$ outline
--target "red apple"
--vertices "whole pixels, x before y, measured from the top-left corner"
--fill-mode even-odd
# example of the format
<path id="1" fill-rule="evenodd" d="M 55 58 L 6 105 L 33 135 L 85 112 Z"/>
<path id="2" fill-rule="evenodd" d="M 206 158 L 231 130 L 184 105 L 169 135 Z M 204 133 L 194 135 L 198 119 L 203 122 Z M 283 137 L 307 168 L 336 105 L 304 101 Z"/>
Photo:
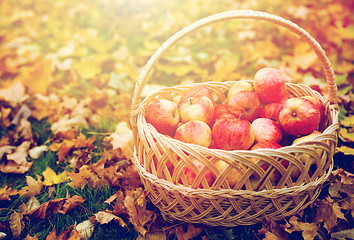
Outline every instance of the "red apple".
<path id="1" fill-rule="evenodd" d="M 227 97 L 228 101 L 233 95 L 238 93 L 238 92 L 246 90 L 249 91 L 254 91 L 252 84 L 248 82 L 244 81 L 238 81 L 232 85 L 229 90 Z"/>
<path id="2" fill-rule="evenodd" d="M 197 160 L 194 160 L 193 163 L 197 169 L 196 173 L 190 166 L 185 166 L 183 170 L 184 175 L 185 174 L 187 181 L 189 185 L 193 185 L 193 184 L 195 181 L 197 174 L 198 173 L 203 170 L 203 169 L 205 166 L 203 163 Z M 215 180 L 215 175 L 208 169 L 205 174 L 204 177 L 209 187 L 212 186 L 212 185 Z M 199 188 L 203 188 L 202 180 L 199 186 L 198 186 Z"/>
<path id="3" fill-rule="evenodd" d="M 226 180 L 231 188 L 233 188 L 236 184 L 242 178 L 243 174 L 238 170 L 237 169 L 230 166 L 229 165 L 229 164 L 221 160 L 220 160 L 215 163 L 215 166 L 219 171 L 221 173 L 228 167 L 232 168 L 230 169 L 232 170 L 228 170 L 229 172 L 226 177 Z M 240 163 L 239 167 L 242 169 L 242 165 Z"/>
<path id="4" fill-rule="evenodd" d="M 325 111 L 323 103 L 318 99 L 314 97 L 310 96 L 303 96 L 300 98 L 306 99 L 310 101 L 315 104 L 318 108 L 320 112 L 320 124 L 323 124 L 325 120 Z"/>
<path id="5" fill-rule="evenodd" d="M 236 94 L 232 95 L 228 102 L 228 107 L 230 112 L 241 119 L 247 120 L 247 121 L 251 122 L 258 117 L 259 113 L 261 109 L 261 104 L 259 99 L 256 93 L 252 91 L 250 91 L 244 90 L 246 91 L 241 91 Z"/>
<path id="6" fill-rule="evenodd" d="M 183 123 L 190 121 L 197 120 L 210 124 L 213 118 L 214 112 L 214 105 L 213 103 L 208 97 L 204 96 L 196 96 L 194 97 L 190 97 L 179 106 L 179 114 L 181 119 Z"/>
<path id="7" fill-rule="evenodd" d="M 209 147 L 211 143 L 212 139 L 212 136 L 210 127 L 205 122 L 199 121 L 189 121 L 178 127 L 175 134 L 175 138 L 178 140 L 188 143 L 197 144 L 205 147 Z"/>
<path id="8" fill-rule="evenodd" d="M 255 139 L 254 133 L 251 125 L 248 121 L 235 118 L 224 118 L 216 121 L 212 129 L 212 137 L 216 148 L 227 150 L 246 150 L 250 148 L 253 144 Z"/>
<path id="9" fill-rule="evenodd" d="M 159 133 L 170 135 L 174 135 L 175 132 L 180 121 L 180 117 L 177 108 L 177 104 L 169 100 L 163 99 L 158 99 L 151 103 L 150 103 L 145 112 L 146 121 L 154 126 Z"/>
<path id="10" fill-rule="evenodd" d="M 194 86 L 184 93 L 181 97 L 178 104 L 179 106 L 184 102 L 188 100 L 189 98 L 199 96 L 205 96 L 209 98 L 215 106 L 215 102 L 211 92 L 208 87 L 204 86 Z"/>
<path id="11" fill-rule="evenodd" d="M 216 120 L 220 118 L 224 113 L 229 113 L 228 105 L 226 104 L 218 104 L 220 105 L 216 105 L 214 109 L 214 113 L 212 121 L 210 125 L 211 126 L 213 126 L 215 124 Z"/>
<path id="12" fill-rule="evenodd" d="M 271 119 L 276 122 L 278 121 L 278 116 L 282 106 L 282 103 L 280 102 L 273 102 L 275 103 L 270 103 L 263 106 L 259 114 L 258 118 L 267 118 Z"/>
<path id="13" fill-rule="evenodd" d="M 279 70 L 272 68 L 262 68 L 255 73 L 254 80 L 254 85 L 255 91 L 258 95 L 261 102 L 267 104 L 265 103 L 279 102 L 286 98 L 287 94 L 287 87 L 283 78 Z"/>
<path id="14" fill-rule="evenodd" d="M 256 118 L 252 123 L 252 127 L 254 131 L 255 137 L 255 141 L 258 142 L 262 142 L 267 140 L 269 141 L 273 141 L 279 143 L 282 138 L 282 131 L 279 125 L 274 121 L 268 118 Z"/>
<path id="15" fill-rule="evenodd" d="M 281 128 L 287 133 L 294 136 L 301 135 L 305 135 L 310 133 L 314 131 L 318 127 L 320 120 L 320 112 L 318 108 L 315 104 L 308 100 L 301 98 L 296 97 L 288 99 L 282 104 L 282 108 L 279 114 L 278 120 Z"/>

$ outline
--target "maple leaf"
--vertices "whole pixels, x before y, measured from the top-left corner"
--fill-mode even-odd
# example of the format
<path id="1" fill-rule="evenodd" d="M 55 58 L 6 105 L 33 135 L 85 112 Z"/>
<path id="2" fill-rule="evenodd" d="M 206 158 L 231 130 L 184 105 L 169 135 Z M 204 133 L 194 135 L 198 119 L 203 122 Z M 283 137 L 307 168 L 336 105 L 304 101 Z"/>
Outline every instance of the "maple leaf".
<path id="1" fill-rule="evenodd" d="M 331 232 L 332 228 L 337 225 L 337 220 L 338 218 L 346 220 L 343 213 L 341 211 L 339 206 L 337 202 L 333 202 L 335 201 L 328 196 L 325 199 L 316 201 L 315 204 L 316 208 L 317 208 L 315 216 L 315 222 L 318 223 L 324 222 L 324 227 L 326 228 L 328 232 Z"/>
<path id="2" fill-rule="evenodd" d="M 58 176 L 48 165 L 46 169 L 43 173 L 42 172 L 44 180 L 43 181 L 39 180 L 42 184 L 46 186 L 50 186 L 68 181 L 68 179 L 67 172 L 65 171 L 61 172 Z M 39 179 L 41 179 L 40 175 L 36 177 Z"/>
<path id="3" fill-rule="evenodd" d="M 0 188 L 0 201 L 5 200 L 11 201 L 10 196 L 17 195 L 18 193 L 18 191 L 11 188 L 12 187 L 6 186 L 4 188 Z"/>
<path id="4" fill-rule="evenodd" d="M 124 204 L 127 210 L 128 214 L 130 218 L 130 222 L 134 225 L 134 227 L 140 234 L 144 236 L 147 231 L 144 227 L 149 221 L 151 221 L 154 214 L 152 211 L 146 209 L 146 198 L 142 188 L 138 188 L 135 190 L 128 190 L 124 193 L 126 194 L 124 201 Z"/>
<path id="5" fill-rule="evenodd" d="M 289 228 L 285 228 L 285 232 L 286 231 L 290 233 L 293 231 L 301 231 L 303 236 L 304 240 L 310 240 L 314 239 L 317 234 L 317 233 L 319 226 L 318 226 L 314 223 L 306 223 L 300 222 L 298 218 L 296 216 L 292 216 L 289 220 L 289 222 L 291 225 L 290 230 Z"/>

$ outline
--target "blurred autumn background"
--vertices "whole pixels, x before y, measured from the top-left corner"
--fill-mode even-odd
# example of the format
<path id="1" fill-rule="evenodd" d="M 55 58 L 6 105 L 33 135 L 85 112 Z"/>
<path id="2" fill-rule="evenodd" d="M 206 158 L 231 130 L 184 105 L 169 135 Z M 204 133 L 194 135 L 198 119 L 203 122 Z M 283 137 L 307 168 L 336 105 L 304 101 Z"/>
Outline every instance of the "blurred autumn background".
<path id="1" fill-rule="evenodd" d="M 354 125 L 353 109 L 354 37 L 353 1 L 341 0 L 300 1 L 262 0 L 235 1 L 227 0 L 214 1 L 100 0 L 71 1 L 67 0 L 48 1 L 39 0 L 1 0 L 0 5 L 0 220 L 0 239 L 221 239 L 353 239 L 354 193 L 353 157 Z M 340 102 L 340 128 L 337 152 L 334 159 L 335 169 L 318 200 L 300 214 L 279 222 L 268 221 L 252 226 L 237 226 L 233 228 L 212 227 L 182 223 L 166 223 L 146 197 L 138 175 L 130 160 L 132 152 L 132 133 L 128 122 L 133 89 L 142 68 L 161 44 L 177 31 L 199 19 L 215 13 L 235 9 L 250 9 L 270 12 L 292 21 L 310 33 L 326 51 L 335 72 Z M 244 20 L 236 21 L 232 20 L 211 25 L 199 30 L 176 45 L 163 56 L 143 91 L 142 97 L 164 87 L 185 83 L 250 79 L 259 68 L 267 66 L 278 68 L 288 82 L 303 83 L 326 95 L 326 84 L 320 64 L 308 45 L 286 29 L 264 22 Z"/>

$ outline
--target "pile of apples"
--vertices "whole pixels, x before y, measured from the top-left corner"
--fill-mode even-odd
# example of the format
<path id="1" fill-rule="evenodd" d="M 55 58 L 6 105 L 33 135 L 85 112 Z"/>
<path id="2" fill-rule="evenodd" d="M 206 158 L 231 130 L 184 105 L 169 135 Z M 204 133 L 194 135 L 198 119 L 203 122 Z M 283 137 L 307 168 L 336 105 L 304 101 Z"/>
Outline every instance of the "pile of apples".
<path id="1" fill-rule="evenodd" d="M 154 126 L 158 132 L 169 136 L 186 143 L 196 144 L 209 148 L 228 150 L 251 150 L 263 148 L 270 148 L 275 149 L 308 139 L 319 134 L 318 127 L 324 120 L 324 107 L 321 101 L 311 96 L 294 97 L 288 94 L 287 86 L 279 70 L 272 68 L 261 68 L 254 76 L 253 81 L 239 81 L 234 83 L 227 93 L 227 100 L 222 103 L 216 104 L 211 91 L 205 86 L 195 86 L 184 93 L 178 101 L 159 99 L 152 102 L 147 106 L 145 113 L 146 121 Z M 235 185 L 242 175 L 235 168 L 233 173 L 229 173 L 227 180 L 231 188 Z M 188 180 L 192 185 L 195 175 L 188 166 L 183 170 Z M 220 160 L 214 166 L 222 172 L 228 164 Z M 215 179 L 214 173 L 204 175 L 210 187 Z M 275 171 L 271 178 L 275 183 L 280 177 Z M 195 166 L 201 169 L 205 166 L 195 159 Z M 281 163 L 286 168 L 288 164 L 286 160 Z M 266 171 L 267 163 L 260 166 Z M 309 158 L 302 158 L 304 165 Z M 294 171 L 294 178 L 301 173 Z M 251 161 L 257 162 L 259 160 L 252 157 Z M 173 167 L 169 167 L 170 171 L 173 171 Z"/>

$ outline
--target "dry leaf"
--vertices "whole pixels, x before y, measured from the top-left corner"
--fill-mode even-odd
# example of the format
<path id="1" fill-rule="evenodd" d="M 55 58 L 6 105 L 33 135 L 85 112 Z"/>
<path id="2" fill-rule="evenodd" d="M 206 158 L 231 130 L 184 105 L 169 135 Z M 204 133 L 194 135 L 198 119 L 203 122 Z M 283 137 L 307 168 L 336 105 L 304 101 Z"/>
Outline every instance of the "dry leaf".
<path id="1" fill-rule="evenodd" d="M 27 99 L 27 97 L 29 96 L 25 95 L 25 89 L 23 85 L 20 81 L 13 81 L 12 85 L 7 89 L 0 89 L 0 99 L 11 102 L 22 102 Z"/>
<path id="2" fill-rule="evenodd" d="M 191 223 L 187 225 L 187 229 L 186 233 L 183 229 L 183 226 L 179 226 L 176 230 L 176 235 L 178 240 L 186 240 L 191 239 L 199 235 L 203 230 L 203 228 L 201 227 L 195 227 L 195 225 L 191 224 Z"/>
<path id="3" fill-rule="evenodd" d="M 146 236 L 139 235 L 137 239 L 138 240 L 167 240 L 166 234 L 164 232 L 160 231 L 156 232 L 148 232 L 144 235 Z"/>
<path id="4" fill-rule="evenodd" d="M 26 176 L 26 181 L 27 183 L 29 196 L 34 196 L 40 193 L 41 189 L 42 189 L 43 185 L 42 183 L 35 180 L 34 178 L 30 176 Z"/>
<path id="5" fill-rule="evenodd" d="M 37 146 L 29 150 L 29 156 L 33 159 L 39 159 L 42 155 L 42 154 L 48 150 L 48 146 L 44 145 L 40 145 L 42 146 Z"/>
<path id="6" fill-rule="evenodd" d="M 91 238 L 92 235 L 94 230 L 94 226 L 92 222 L 89 220 L 87 220 L 82 222 L 78 224 L 77 224 L 75 229 L 80 233 L 80 239 L 87 239 Z"/>
<path id="7" fill-rule="evenodd" d="M 10 196 L 19 194 L 17 190 L 15 190 L 8 186 L 3 187 L 5 188 L 0 188 L 0 201 L 6 200 L 11 201 Z"/>
<path id="8" fill-rule="evenodd" d="M 19 238 L 24 227 L 24 224 L 22 222 L 22 216 L 16 212 L 13 212 L 10 216 L 9 222 L 11 231 L 14 238 L 17 239 Z"/>
<path id="9" fill-rule="evenodd" d="M 26 213 L 29 212 L 30 212 L 35 209 L 39 207 L 40 206 L 40 202 L 39 201 L 36 197 L 32 196 L 31 196 L 26 205 L 27 206 L 27 210 Z"/>
<path id="10" fill-rule="evenodd" d="M 340 210 L 338 203 L 334 202 L 328 195 L 325 199 L 316 201 L 315 205 L 316 205 L 317 208 L 315 218 L 315 222 L 318 223 L 323 222 L 325 227 L 329 233 L 332 229 L 337 224 L 337 220 L 338 218 L 346 220 L 343 213 Z"/>
<path id="11" fill-rule="evenodd" d="M 12 161 L 3 161 L 0 165 L 0 171 L 4 173 L 15 173 L 22 174 L 28 171 L 31 167 L 33 163 L 34 162 L 26 162 L 26 164 L 24 165 L 18 165 L 16 162 Z"/>
<path id="12" fill-rule="evenodd" d="M 0 240 L 1 240 L 7 236 L 4 232 L 0 232 Z"/>
<path id="13" fill-rule="evenodd" d="M 17 165 L 24 166 L 27 164 L 27 159 L 29 147 L 30 147 L 31 143 L 30 141 L 26 141 L 21 144 L 21 145 L 16 148 L 14 153 L 10 154 L 7 155 L 7 160 L 13 160 Z"/>
<path id="14" fill-rule="evenodd" d="M 116 127 L 116 128 L 115 132 L 108 137 L 113 147 L 113 149 L 121 149 L 122 155 L 124 157 L 129 159 L 132 156 L 134 143 L 133 142 L 133 135 L 132 131 L 129 127 L 127 122 L 120 122 Z"/>
<path id="15" fill-rule="evenodd" d="M 38 240 L 38 236 L 37 235 L 33 236 L 28 235 L 23 239 L 26 240 Z"/>
<path id="16" fill-rule="evenodd" d="M 118 222 L 121 227 L 125 227 L 127 226 L 125 222 L 119 217 L 111 213 L 105 211 L 101 211 L 95 214 L 95 218 L 100 224 L 104 224 L 108 223 L 113 220 L 117 222 Z"/>
<path id="17" fill-rule="evenodd" d="M 265 233 L 265 238 L 262 239 L 264 240 L 280 240 L 282 239 L 278 237 L 274 234 L 268 231 L 266 232 Z"/>
<path id="18" fill-rule="evenodd" d="M 299 222 L 297 217 L 296 216 L 292 216 L 289 220 L 290 225 L 291 224 L 295 231 L 301 231 L 303 236 L 304 240 L 313 240 L 317 234 L 317 233 L 319 226 L 318 226 L 314 223 L 307 223 Z"/>
<path id="19" fill-rule="evenodd" d="M 43 183 L 43 185 L 47 186 L 51 186 L 55 184 L 59 184 L 68 181 L 68 179 L 67 172 L 65 171 L 61 172 L 58 176 L 50 167 L 47 166 L 46 170 L 42 172 L 44 179 L 44 180 L 39 182 Z"/>
<path id="20" fill-rule="evenodd" d="M 85 199 L 78 195 L 75 195 L 68 199 L 67 199 L 61 208 L 58 212 L 65 214 L 70 211 L 77 206 L 83 203 L 86 199 Z"/>
<path id="21" fill-rule="evenodd" d="M 51 216 L 57 212 L 61 209 L 66 199 L 64 198 L 61 198 L 57 199 L 51 200 L 42 204 L 38 207 L 26 213 L 26 215 L 32 218 L 39 219 L 44 219 Z"/>

